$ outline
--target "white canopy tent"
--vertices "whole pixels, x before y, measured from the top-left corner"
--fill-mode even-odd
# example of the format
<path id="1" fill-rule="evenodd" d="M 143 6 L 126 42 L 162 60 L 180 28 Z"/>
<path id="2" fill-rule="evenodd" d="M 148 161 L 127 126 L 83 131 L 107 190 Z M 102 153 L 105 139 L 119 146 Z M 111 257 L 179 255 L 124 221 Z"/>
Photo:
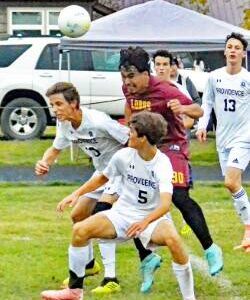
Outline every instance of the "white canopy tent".
<path id="1" fill-rule="evenodd" d="M 224 46 L 225 37 L 233 31 L 243 34 L 250 43 L 250 31 L 232 25 L 227 23 L 168 2 L 161 0 L 155 0 L 127 8 L 92 22 L 91 28 L 88 33 L 80 38 L 73 39 L 67 38 L 62 38 L 60 48 L 65 50 L 82 49 L 118 49 L 130 46 L 140 45 L 148 50 L 166 48 L 172 51 L 198 51 L 221 50 Z"/>

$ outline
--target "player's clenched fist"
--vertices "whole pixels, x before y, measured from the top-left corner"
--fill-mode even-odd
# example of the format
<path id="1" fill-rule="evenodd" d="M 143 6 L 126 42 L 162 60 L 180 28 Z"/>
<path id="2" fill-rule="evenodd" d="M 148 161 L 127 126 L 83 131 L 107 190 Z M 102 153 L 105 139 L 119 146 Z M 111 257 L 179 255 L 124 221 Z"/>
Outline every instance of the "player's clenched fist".
<path id="1" fill-rule="evenodd" d="M 44 175 L 48 173 L 49 172 L 49 168 L 50 168 L 47 162 L 40 160 L 36 163 L 35 168 L 35 174 L 38 175 Z"/>
<path id="2" fill-rule="evenodd" d="M 183 114 L 183 107 L 179 100 L 177 99 L 173 99 L 168 102 L 168 106 L 172 111 L 175 114 Z"/>
<path id="3" fill-rule="evenodd" d="M 207 133 L 205 129 L 198 129 L 196 133 L 196 136 L 199 142 L 205 142 L 207 137 Z"/>

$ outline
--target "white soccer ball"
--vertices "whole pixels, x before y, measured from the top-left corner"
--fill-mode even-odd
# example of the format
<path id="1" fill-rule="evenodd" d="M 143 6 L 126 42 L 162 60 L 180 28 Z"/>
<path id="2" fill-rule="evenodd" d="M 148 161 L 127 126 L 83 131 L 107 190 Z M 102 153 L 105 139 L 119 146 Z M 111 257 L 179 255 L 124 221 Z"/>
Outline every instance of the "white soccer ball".
<path id="1" fill-rule="evenodd" d="M 58 25 L 60 30 L 65 36 L 73 38 L 79 37 L 83 35 L 89 30 L 91 23 L 90 15 L 89 14 L 87 10 L 80 6 L 76 5 L 71 5 L 61 10 L 58 19 Z"/>

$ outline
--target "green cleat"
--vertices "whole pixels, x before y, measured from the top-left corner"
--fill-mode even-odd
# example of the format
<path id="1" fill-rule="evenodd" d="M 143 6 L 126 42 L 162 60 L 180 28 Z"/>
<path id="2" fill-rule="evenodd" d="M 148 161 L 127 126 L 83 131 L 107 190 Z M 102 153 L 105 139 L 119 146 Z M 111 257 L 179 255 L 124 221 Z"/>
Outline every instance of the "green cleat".
<path id="1" fill-rule="evenodd" d="M 96 287 L 95 289 L 91 290 L 91 293 L 97 295 L 103 295 L 120 292 L 121 291 L 121 287 L 118 280 L 115 278 L 111 278 L 105 277 L 107 278 L 104 278 L 100 286 Z"/>

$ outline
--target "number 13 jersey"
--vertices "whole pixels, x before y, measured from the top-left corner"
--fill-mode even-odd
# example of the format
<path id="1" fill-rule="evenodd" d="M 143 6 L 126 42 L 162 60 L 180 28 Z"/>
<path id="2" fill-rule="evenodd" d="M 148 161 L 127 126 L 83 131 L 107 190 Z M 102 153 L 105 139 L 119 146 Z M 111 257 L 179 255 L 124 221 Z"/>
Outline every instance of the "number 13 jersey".
<path id="1" fill-rule="evenodd" d="M 246 69 L 242 68 L 238 74 L 232 75 L 227 72 L 225 67 L 212 71 L 203 95 L 203 105 L 204 110 L 210 113 L 211 109 L 214 108 L 217 119 L 216 140 L 217 138 L 217 149 L 221 151 L 237 146 L 244 148 L 250 148 L 250 74 Z M 208 115 L 206 113 L 203 118 L 200 119 L 198 128 L 206 128 Z"/>

